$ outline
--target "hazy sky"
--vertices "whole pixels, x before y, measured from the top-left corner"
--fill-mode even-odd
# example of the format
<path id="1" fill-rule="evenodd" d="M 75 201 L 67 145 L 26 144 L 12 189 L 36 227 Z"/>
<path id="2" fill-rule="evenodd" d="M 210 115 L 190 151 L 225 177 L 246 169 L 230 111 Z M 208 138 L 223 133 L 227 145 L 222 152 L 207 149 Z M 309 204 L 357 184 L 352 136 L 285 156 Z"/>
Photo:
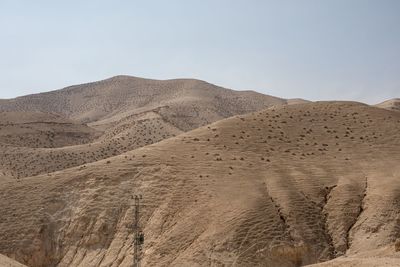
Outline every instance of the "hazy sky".
<path id="1" fill-rule="evenodd" d="M 237 90 L 249 89 L 277 96 L 290 98 L 299 97 L 312 100 L 345 99 L 374 103 L 393 97 L 400 97 L 400 0 L 295 0 L 291 1 L 243 0 L 128 0 L 124 1 L 78 0 L 53 1 L 29 0 L 0 0 L 0 98 L 9 98 L 21 95 L 58 89 L 69 85 L 98 80 L 121 74 L 160 79 L 188 77 L 200 79 Z"/>

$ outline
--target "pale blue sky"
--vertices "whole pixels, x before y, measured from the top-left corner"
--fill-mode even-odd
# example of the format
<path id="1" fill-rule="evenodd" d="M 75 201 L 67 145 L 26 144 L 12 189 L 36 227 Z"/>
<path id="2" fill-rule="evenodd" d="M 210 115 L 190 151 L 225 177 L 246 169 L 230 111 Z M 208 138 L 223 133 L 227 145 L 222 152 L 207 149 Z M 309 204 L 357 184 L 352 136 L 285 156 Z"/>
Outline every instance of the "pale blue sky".
<path id="1" fill-rule="evenodd" d="M 183 77 L 200 79 L 237 90 L 249 89 L 277 96 L 289 98 L 299 97 L 314 100 L 344 99 L 375 103 L 389 98 L 400 97 L 400 1 L 394 0 L 275 0 L 145 0 L 141 1 L 127 0 L 78 0 L 53 1 L 35 0 L 0 0 L 0 99 L 57 89 L 74 84 L 98 80 L 121 74 L 160 79 L 179 78 Z"/>

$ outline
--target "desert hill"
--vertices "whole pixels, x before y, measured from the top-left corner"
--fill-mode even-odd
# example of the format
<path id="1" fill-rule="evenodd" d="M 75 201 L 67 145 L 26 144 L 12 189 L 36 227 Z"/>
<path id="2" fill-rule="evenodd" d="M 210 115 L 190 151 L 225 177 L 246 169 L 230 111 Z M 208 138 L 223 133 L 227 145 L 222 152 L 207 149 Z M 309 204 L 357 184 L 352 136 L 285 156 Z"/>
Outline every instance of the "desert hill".
<path id="1" fill-rule="evenodd" d="M 0 143 L 13 146 L 36 148 L 53 148 L 87 143 L 99 137 L 99 133 L 93 129 L 84 124 L 78 123 L 55 114 L 51 114 L 38 112 L 0 112 Z"/>
<path id="2" fill-rule="evenodd" d="M 146 238 L 143 256 L 143 266 L 298 266 L 326 261 L 344 255 L 359 263 L 359 256 L 370 251 L 390 251 L 390 262 L 400 264 L 399 253 L 393 249 L 396 239 L 400 239 L 400 164 L 400 136 L 400 113 L 351 102 L 320 102 L 270 108 L 246 115 L 235 116 L 189 132 L 100 161 L 48 174 L 22 179 L 18 182 L 4 179 L 0 180 L 0 193 L 2 201 L 0 208 L 0 252 L 30 266 L 131 266 L 133 246 L 132 224 L 133 220 L 132 194 L 143 194 L 143 205 L 141 222 Z M 118 130 L 113 136 L 124 132 L 122 125 Z"/>
<path id="3" fill-rule="evenodd" d="M 181 133 L 227 117 L 263 109 L 270 106 L 303 102 L 302 99 L 286 100 L 249 91 L 241 92 L 223 88 L 198 80 L 183 79 L 162 81 L 125 76 L 117 76 L 106 80 L 64 88 L 56 91 L 26 96 L 8 100 L 0 100 L 0 109 L 2 113 L 9 126 L 0 129 L 0 177 L 19 178 L 57 171 L 107 158 L 175 136 Z M 35 126 L 19 122 L 36 116 Z M 40 116 L 49 118 L 47 124 L 39 123 Z M 49 122 L 57 117 L 59 121 L 67 117 L 63 123 Z M 67 125 L 67 120 L 81 122 Z"/>
<path id="4" fill-rule="evenodd" d="M 376 105 L 378 107 L 387 109 L 396 111 L 400 111 L 400 100 L 399 98 L 396 98 L 388 100 Z"/>
<path id="5" fill-rule="evenodd" d="M 101 81 L 68 87 L 60 90 L 44 93 L 20 97 L 13 99 L 0 101 L 0 111 L 38 111 L 46 113 L 57 113 L 72 119 L 87 123 L 93 123 L 97 125 L 111 125 L 128 116 L 151 111 L 156 112 L 166 121 L 183 131 L 190 130 L 230 116 L 256 111 L 275 104 L 286 104 L 286 100 L 250 91 L 235 91 L 210 84 L 203 81 L 191 79 L 159 80 L 154 80 L 125 76 L 117 76 Z"/>
<path id="6" fill-rule="evenodd" d="M 131 116 L 123 119 L 113 127 L 103 132 L 101 136 L 92 142 L 80 145 L 73 145 L 51 149 L 47 148 L 42 148 L 18 147 L 10 145 L 4 145 L 0 144 L 0 177 L 20 178 L 57 171 L 77 166 L 86 167 L 82 165 L 115 156 L 138 148 L 144 146 L 155 143 L 182 133 L 179 129 L 166 122 L 157 114 L 151 112 L 135 116 Z"/>

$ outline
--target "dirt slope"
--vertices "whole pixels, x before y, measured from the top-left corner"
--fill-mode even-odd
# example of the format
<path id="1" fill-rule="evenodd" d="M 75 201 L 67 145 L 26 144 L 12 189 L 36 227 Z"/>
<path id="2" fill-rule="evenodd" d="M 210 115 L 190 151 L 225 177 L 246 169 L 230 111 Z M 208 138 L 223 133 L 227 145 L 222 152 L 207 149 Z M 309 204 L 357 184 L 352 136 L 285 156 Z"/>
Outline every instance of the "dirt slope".
<path id="1" fill-rule="evenodd" d="M 87 143 L 98 137 L 100 135 L 95 130 L 83 124 L 79 123 L 73 121 L 54 114 L 49 114 L 38 112 L 0 112 L 0 143 L 12 146 L 20 147 L 41 148 L 53 148 Z"/>
<path id="2" fill-rule="evenodd" d="M 167 122 L 184 131 L 190 130 L 233 115 L 242 114 L 262 109 L 274 104 L 285 104 L 286 100 L 250 91 L 235 91 L 216 86 L 200 80 L 186 79 L 167 80 L 163 81 L 146 79 L 127 76 L 117 76 L 101 81 L 68 87 L 60 90 L 33 95 L 25 96 L 14 99 L 0 101 L 0 111 L 39 111 L 47 113 L 57 113 L 84 122 L 96 122 L 96 124 L 117 122 L 126 116 L 154 110 Z"/>
<path id="3" fill-rule="evenodd" d="M 144 204 L 141 221 L 146 237 L 142 266 L 299 266 L 328 260 L 341 255 L 351 257 L 388 247 L 392 249 L 396 240 L 400 237 L 400 152 L 400 114 L 357 103 L 343 102 L 322 102 L 274 108 L 247 115 L 233 117 L 127 153 L 82 167 L 73 168 L 54 173 L 16 181 L 0 180 L 0 252 L 30 266 L 130 266 L 132 261 L 132 225 L 133 221 L 132 194 L 142 194 Z M 397 265 L 396 252 L 392 251 L 393 263 Z"/>
<path id="4" fill-rule="evenodd" d="M 297 103 L 303 101 L 298 99 L 290 101 L 249 91 L 241 92 L 230 90 L 201 81 L 186 79 L 161 81 L 144 79 L 126 76 L 118 76 L 103 81 L 73 86 L 52 92 L 26 96 L 8 100 L 0 100 L 0 109 L 9 112 L 3 112 L 7 125 L 0 129 L 0 179 L 20 178 L 62 170 L 118 155 L 122 153 L 172 137 L 184 132 L 230 116 L 258 110 L 274 105 Z M 67 123 L 67 119 L 56 123 L 55 118 L 60 119 L 66 117 L 86 123 L 90 126 Z M 28 124 L 20 121 L 22 117 L 31 120 Z M 41 117 L 48 117 L 47 122 L 39 123 Z M 95 134 L 84 136 L 85 132 L 95 132 Z M 39 117 L 34 121 L 34 116 Z M 93 136 L 99 137 L 94 140 Z"/>
<path id="5" fill-rule="evenodd" d="M 121 120 L 119 123 L 108 129 L 96 140 L 86 144 L 62 147 L 54 149 L 43 148 L 39 149 L 35 148 L 17 147 L 10 145 L 4 145 L 0 144 L 0 179 L 5 177 L 12 178 L 20 178 L 57 171 L 104 159 L 151 144 L 182 133 L 179 129 L 166 122 L 158 115 L 150 112 L 136 116 L 131 116 Z"/>
<path id="6" fill-rule="evenodd" d="M 376 105 L 378 107 L 390 110 L 399 111 L 400 111 L 400 100 L 399 98 L 396 98 L 388 100 Z"/>
<path id="7" fill-rule="evenodd" d="M 9 258 L 5 256 L 0 254 L 0 267 L 26 267 L 25 265 L 21 264 L 18 262 L 14 261 L 14 260 Z"/>
<path id="8" fill-rule="evenodd" d="M 396 250 L 394 246 L 388 246 L 378 249 L 364 252 L 353 255 L 346 255 L 330 261 L 313 265 L 309 265 L 309 267 L 347 267 L 351 266 L 369 267 L 389 267 L 400 266 L 400 254 L 399 249 Z M 396 243 L 400 245 L 400 240 Z"/>

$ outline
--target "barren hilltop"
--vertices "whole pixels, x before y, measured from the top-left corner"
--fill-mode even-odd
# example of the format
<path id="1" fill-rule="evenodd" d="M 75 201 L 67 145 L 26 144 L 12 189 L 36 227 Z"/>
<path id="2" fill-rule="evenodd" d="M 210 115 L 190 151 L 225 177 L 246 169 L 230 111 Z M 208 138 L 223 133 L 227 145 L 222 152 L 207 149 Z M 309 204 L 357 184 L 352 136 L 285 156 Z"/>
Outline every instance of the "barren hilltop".
<path id="1" fill-rule="evenodd" d="M 247 113 L 273 105 L 285 104 L 287 100 L 250 91 L 235 91 L 217 86 L 203 81 L 191 79 L 157 80 L 153 80 L 127 76 L 117 76 L 101 81 L 73 86 L 51 92 L 25 96 L 9 100 L 0 100 L 0 111 L 36 111 L 61 114 L 68 118 L 87 123 L 94 122 L 96 126 L 107 125 L 117 122 L 123 117 L 151 112 L 155 112 L 181 130 L 190 130 L 230 116 Z"/>
<path id="2" fill-rule="evenodd" d="M 55 91 L 0 101 L 0 109 L 3 120 L 11 121 L 0 130 L 0 169 L 4 176 L 12 176 L 18 178 L 52 172 L 97 161 L 145 146 L 230 116 L 251 112 L 272 106 L 286 104 L 293 101 L 265 95 L 251 91 L 235 91 L 216 86 L 199 80 L 181 79 L 162 81 L 145 79 L 127 76 L 117 76 L 102 81 L 69 87 Z M 19 122 L 36 116 L 49 116 L 45 127 L 38 117 L 28 124 Z M 69 121 L 69 124 L 57 123 L 57 120 Z M 10 120 L 13 113 L 15 121 Z M 57 140 L 50 139 L 53 135 Z M 298 102 L 303 100 L 292 100 Z"/>
<path id="3" fill-rule="evenodd" d="M 121 76 L 99 82 L 71 87 L 52 92 L 0 101 L 1 118 L 0 141 L 0 254 L 0 264 L 15 264 L 8 257 L 28 266 L 132 266 L 134 210 L 132 196 L 139 193 L 144 197 L 140 223 L 145 235 L 142 259 L 142 266 L 301 266 L 311 264 L 319 266 L 400 266 L 400 135 L 400 113 L 355 102 L 321 102 L 291 101 L 251 92 L 239 92 L 219 87 L 197 80 L 179 80 L 159 81 Z"/>
<path id="4" fill-rule="evenodd" d="M 400 111 L 400 98 L 396 98 L 388 100 L 376 105 L 378 107 L 384 108 L 390 110 Z"/>

